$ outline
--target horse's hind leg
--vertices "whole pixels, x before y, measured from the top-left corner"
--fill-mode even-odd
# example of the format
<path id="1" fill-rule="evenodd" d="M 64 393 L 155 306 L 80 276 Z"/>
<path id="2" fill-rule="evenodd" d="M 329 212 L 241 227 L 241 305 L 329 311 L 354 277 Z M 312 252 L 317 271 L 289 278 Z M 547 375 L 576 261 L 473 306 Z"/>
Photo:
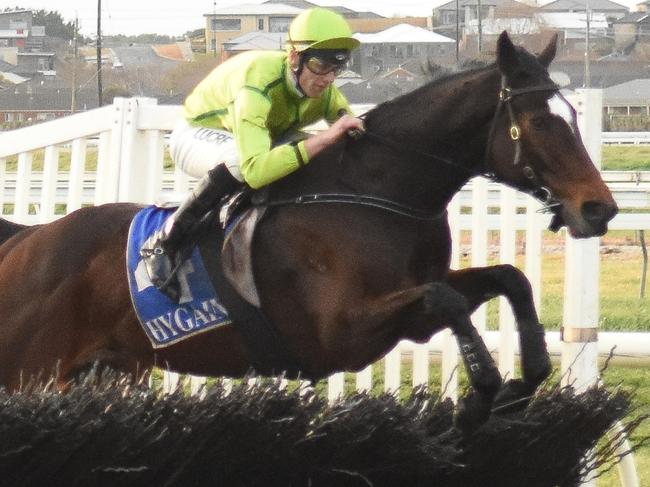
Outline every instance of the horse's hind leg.
<path id="1" fill-rule="evenodd" d="M 356 326 L 356 338 L 365 341 L 358 345 L 367 349 L 369 344 L 376 342 L 377 335 L 380 331 L 389 332 L 385 327 L 385 323 L 396 323 L 390 319 L 402 310 L 409 309 L 409 325 L 405 326 L 403 321 L 399 322 L 399 332 L 401 337 L 422 341 L 427 339 L 440 328 L 440 322 L 451 328 L 458 342 L 461 355 L 474 393 L 460 402 L 456 423 L 462 431 L 470 432 L 488 419 L 495 396 L 501 387 L 501 378 L 493 359 L 470 319 L 470 312 L 466 298 L 445 283 L 435 282 L 382 296 L 366 302 L 359 307 L 348 311 L 348 317 Z M 375 341 L 368 338 L 374 335 Z M 410 306 L 415 305 L 417 309 Z"/>
<path id="2" fill-rule="evenodd" d="M 471 310 L 465 297 L 457 291 L 444 283 L 432 283 L 424 298 L 425 316 L 433 314 L 436 319 L 448 324 L 456 338 L 464 365 L 466 369 L 473 392 L 470 396 L 461 399 L 455 420 L 458 427 L 465 432 L 471 432 L 488 419 L 494 399 L 502 384 L 502 380 L 494 361 L 481 337 L 471 322 L 470 318 Z"/>
<path id="3" fill-rule="evenodd" d="M 497 296 L 506 296 L 513 310 L 519 333 L 523 381 L 509 381 L 509 387 L 517 389 L 517 395 L 531 395 L 548 376 L 551 370 L 551 363 L 546 347 L 544 328 L 539 322 L 538 316 L 534 305 L 530 283 L 523 273 L 512 265 L 499 265 L 490 267 L 464 269 L 450 272 L 446 281 L 466 298 L 471 311 L 475 310 L 481 304 Z"/>

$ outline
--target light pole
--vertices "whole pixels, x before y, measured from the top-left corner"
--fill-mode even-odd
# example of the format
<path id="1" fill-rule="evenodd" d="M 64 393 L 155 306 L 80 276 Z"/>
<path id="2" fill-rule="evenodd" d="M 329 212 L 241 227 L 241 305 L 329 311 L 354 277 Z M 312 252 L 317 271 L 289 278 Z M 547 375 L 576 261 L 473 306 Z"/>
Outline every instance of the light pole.
<path id="1" fill-rule="evenodd" d="M 586 0 L 586 23 L 585 46 L 585 71 L 584 76 L 585 78 L 583 83 L 585 88 L 590 88 L 590 58 L 589 54 L 590 48 L 590 9 L 589 0 Z"/>

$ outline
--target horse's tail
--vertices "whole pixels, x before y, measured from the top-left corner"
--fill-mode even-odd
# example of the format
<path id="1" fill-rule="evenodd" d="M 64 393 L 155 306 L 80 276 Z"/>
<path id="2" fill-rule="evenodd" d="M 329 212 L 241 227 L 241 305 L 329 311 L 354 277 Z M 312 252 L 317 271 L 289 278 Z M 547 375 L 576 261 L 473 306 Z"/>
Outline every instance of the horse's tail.
<path id="1" fill-rule="evenodd" d="M 0 218 L 0 244 L 2 244 L 14 235 L 27 228 L 29 226 L 12 222 L 3 218 Z"/>

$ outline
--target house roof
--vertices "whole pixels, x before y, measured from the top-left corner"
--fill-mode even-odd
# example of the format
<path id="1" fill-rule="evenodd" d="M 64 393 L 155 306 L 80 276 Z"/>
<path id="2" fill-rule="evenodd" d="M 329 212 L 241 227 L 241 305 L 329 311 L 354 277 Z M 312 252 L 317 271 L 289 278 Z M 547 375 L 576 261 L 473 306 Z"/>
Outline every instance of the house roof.
<path id="1" fill-rule="evenodd" d="M 630 11 L 627 6 L 608 0 L 556 0 L 542 6 L 541 9 L 548 11 L 561 11 L 565 12 L 576 11 L 585 11 L 587 7 L 587 2 L 588 2 L 590 10 L 603 12 L 610 11 Z"/>
<path id="2" fill-rule="evenodd" d="M 1 59 L 0 60 L 0 71 L 5 72 L 13 72 L 16 70 L 17 66 L 9 63 Z"/>
<path id="3" fill-rule="evenodd" d="M 223 15 L 297 15 L 303 11 L 304 9 L 280 3 L 265 3 L 261 4 L 244 4 L 225 7 L 215 9 L 213 12 L 204 14 L 204 16 Z"/>
<path id="4" fill-rule="evenodd" d="M 287 34 L 285 33 L 275 33 L 255 31 L 241 35 L 223 43 L 225 51 L 269 50 L 283 49 Z"/>
<path id="5" fill-rule="evenodd" d="M 346 17 L 357 18 L 369 18 L 373 17 L 382 18 L 382 16 L 373 12 L 361 12 L 353 10 L 344 6 L 336 5 L 328 5 L 327 8 L 336 12 Z M 261 4 L 283 4 L 302 9 L 307 9 L 320 6 L 320 5 L 304 0 L 267 0 Z"/>
<path id="6" fill-rule="evenodd" d="M 635 24 L 640 23 L 646 21 L 650 18 L 650 13 L 646 12 L 632 12 L 615 21 L 614 23 L 619 24 Z"/>
<path id="7" fill-rule="evenodd" d="M 636 79 L 650 79 L 650 67 L 647 62 L 634 61 L 623 58 L 621 59 L 609 59 L 590 63 L 590 72 L 591 86 L 595 88 L 607 88 Z M 582 87 L 585 73 L 584 61 L 569 61 L 555 60 L 551 66 L 551 70 L 564 73 L 569 77 L 570 81 L 569 88 L 577 88 Z"/>
<path id="8" fill-rule="evenodd" d="M 8 15 L 20 13 L 25 13 L 32 12 L 32 10 L 30 9 L 20 9 L 18 10 L 0 11 L 0 15 Z"/>
<path id="9" fill-rule="evenodd" d="M 577 29 L 582 30 L 586 29 L 586 12 L 543 12 L 536 15 L 541 23 L 548 27 L 556 29 Z M 590 30 L 608 29 L 608 22 L 605 13 L 601 12 L 592 12 L 590 18 Z"/>
<path id="10" fill-rule="evenodd" d="M 398 24 L 379 32 L 370 34 L 362 33 L 355 33 L 354 37 L 359 40 L 361 44 L 384 43 L 456 43 L 453 39 L 446 37 L 423 28 L 407 24 Z"/>
<path id="11" fill-rule="evenodd" d="M 17 89 L 12 88 L 0 91 L 0 110 L 15 111 L 68 111 L 71 107 L 71 95 L 70 90 L 59 89 L 57 90 L 39 90 L 32 93 L 28 93 L 23 90 L 16 93 Z M 85 109 L 96 108 L 98 105 L 97 94 L 88 90 L 78 91 L 76 104 L 79 109 Z"/>
<path id="12" fill-rule="evenodd" d="M 188 54 L 188 49 L 184 48 L 184 45 L 180 43 L 175 43 L 171 44 L 156 44 L 152 45 L 153 51 L 160 57 L 174 61 L 186 61 L 191 60 L 191 50 Z"/>
<path id="13" fill-rule="evenodd" d="M 30 79 L 11 72 L 7 72 L 3 71 L 0 70 L 0 79 L 2 79 L 12 84 L 19 84 L 29 80 Z"/>
<path id="14" fill-rule="evenodd" d="M 531 7 L 526 4 L 512 0 L 480 0 L 481 6 L 484 7 L 509 8 L 514 7 L 512 8 L 530 9 Z M 452 0 L 435 8 L 435 10 L 456 10 L 456 0 Z M 467 6 L 478 6 L 479 0 L 460 0 L 459 7 L 461 10 Z"/>
<path id="15" fill-rule="evenodd" d="M 604 104 L 632 104 L 642 102 L 646 105 L 650 99 L 650 79 L 636 79 L 612 86 L 603 90 L 603 100 Z"/>

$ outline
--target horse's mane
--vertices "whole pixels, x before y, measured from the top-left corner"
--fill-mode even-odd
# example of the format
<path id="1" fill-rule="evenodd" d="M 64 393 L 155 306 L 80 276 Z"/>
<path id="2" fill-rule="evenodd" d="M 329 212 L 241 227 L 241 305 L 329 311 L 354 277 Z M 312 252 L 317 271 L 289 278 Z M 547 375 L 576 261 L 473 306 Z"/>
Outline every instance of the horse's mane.
<path id="1" fill-rule="evenodd" d="M 487 63 L 477 60 L 471 60 L 462 63 L 457 67 L 451 68 L 429 63 L 423 67 L 423 71 L 427 74 L 430 80 L 421 86 L 418 87 L 409 92 L 377 105 L 368 111 L 364 116 L 367 123 L 371 123 L 383 119 L 387 115 L 393 113 L 394 108 L 400 108 L 418 100 L 422 100 L 423 94 L 435 91 L 437 87 L 454 81 L 459 78 L 483 72 L 495 67 L 495 63 Z"/>

